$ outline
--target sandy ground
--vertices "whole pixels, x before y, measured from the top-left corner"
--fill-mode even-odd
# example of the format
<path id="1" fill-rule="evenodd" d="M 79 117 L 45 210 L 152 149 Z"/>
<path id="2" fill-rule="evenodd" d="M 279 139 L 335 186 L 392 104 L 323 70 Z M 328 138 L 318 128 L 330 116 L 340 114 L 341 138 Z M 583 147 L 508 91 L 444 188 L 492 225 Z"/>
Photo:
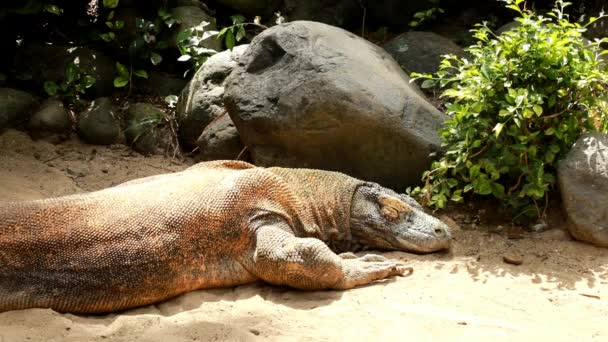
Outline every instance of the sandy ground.
<path id="1" fill-rule="evenodd" d="M 0 342 L 27 341 L 241 341 L 258 340 L 297 341 L 383 341 L 412 339 L 418 341 L 444 340 L 457 341 L 486 340 L 499 341 L 526 340 L 575 341 L 608 341 L 608 251 L 573 241 L 564 233 L 555 229 L 542 233 L 525 233 L 516 240 L 501 234 L 454 228 L 454 248 L 448 253 L 419 256 L 405 253 L 386 253 L 388 257 L 402 260 L 415 269 L 414 275 L 397 278 L 348 291 L 304 292 L 258 284 L 222 289 L 193 292 L 163 303 L 117 314 L 97 316 L 80 316 L 39 309 L 0 313 Z M 56 145 L 40 141 L 35 142 L 23 133 L 8 131 L 0 136 L 0 200 L 24 200 L 100 189 L 134 178 L 183 169 L 188 165 L 160 157 L 142 157 L 121 146 L 111 147 L 88 146 L 72 140 Z M 524 264 L 517 266 L 504 263 L 503 256 L 516 253 L 521 255 Z"/>

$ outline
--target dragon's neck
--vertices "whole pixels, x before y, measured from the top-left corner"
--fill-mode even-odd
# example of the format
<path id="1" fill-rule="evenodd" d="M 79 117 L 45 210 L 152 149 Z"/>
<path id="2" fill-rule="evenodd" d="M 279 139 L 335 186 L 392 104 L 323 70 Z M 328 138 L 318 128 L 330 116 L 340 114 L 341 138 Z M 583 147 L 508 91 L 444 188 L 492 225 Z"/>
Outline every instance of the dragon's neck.
<path id="1" fill-rule="evenodd" d="M 302 209 L 306 211 L 306 215 L 315 227 L 306 227 L 315 233 L 306 233 L 307 236 L 318 238 L 324 241 L 336 252 L 348 251 L 352 244 L 352 240 L 350 224 L 352 199 L 356 189 L 363 181 L 335 172 L 307 169 L 268 168 L 268 170 L 284 179 L 301 200 Z"/>

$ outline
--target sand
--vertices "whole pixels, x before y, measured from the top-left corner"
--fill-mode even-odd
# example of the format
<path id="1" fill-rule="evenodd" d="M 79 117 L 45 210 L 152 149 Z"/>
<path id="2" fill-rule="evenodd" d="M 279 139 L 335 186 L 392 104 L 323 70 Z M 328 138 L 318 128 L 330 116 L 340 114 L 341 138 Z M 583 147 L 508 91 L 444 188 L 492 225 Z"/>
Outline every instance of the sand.
<path id="1" fill-rule="evenodd" d="M 573 241 L 563 232 L 555 229 L 542 233 L 523 233 L 519 239 L 510 239 L 506 235 L 476 230 L 462 230 L 453 222 L 454 248 L 449 253 L 422 255 L 403 253 L 385 253 L 386 257 L 403 260 L 416 271 L 409 277 L 396 278 L 347 291 L 302 292 L 258 283 L 240 287 L 192 292 L 163 303 L 116 314 L 89 316 L 61 314 L 45 308 L 0 313 L 0 342 L 26 341 L 386 341 L 411 339 L 418 341 L 524 340 L 577 341 L 608 341 L 608 250 Z M 85 145 L 74 139 L 55 145 L 42 141 L 33 141 L 25 134 L 13 130 L 0 135 L 0 200 L 23 200 L 96 190 L 134 178 L 184 169 L 191 162 L 177 162 L 160 156 L 143 157 L 122 146 L 101 147 Z M 523 265 L 505 264 L 503 256 L 520 255 Z"/>

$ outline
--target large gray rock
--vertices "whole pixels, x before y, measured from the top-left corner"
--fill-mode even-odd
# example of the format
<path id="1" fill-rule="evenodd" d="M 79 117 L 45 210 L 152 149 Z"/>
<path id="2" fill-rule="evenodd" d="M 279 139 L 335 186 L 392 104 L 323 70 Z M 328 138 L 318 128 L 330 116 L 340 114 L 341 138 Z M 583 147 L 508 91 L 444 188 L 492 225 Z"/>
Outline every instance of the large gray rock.
<path id="1" fill-rule="evenodd" d="M 29 120 L 33 109 L 39 104 L 34 97 L 28 93 L 18 90 L 10 88 L 0 88 L 0 130 L 26 122 Z"/>
<path id="2" fill-rule="evenodd" d="M 29 129 L 33 137 L 37 138 L 41 138 L 53 136 L 67 136 L 71 132 L 72 122 L 69 115 L 62 102 L 55 99 L 49 99 L 44 101 L 37 112 L 33 114 L 29 122 Z"/>
<path id="3" fill-rule="evenodd" d="M 91 103 L 88 109 L 80 114 L 77 123 L 77 130 L 79 137 L 87 143 L 101 145 L 109 145 L 118 142 L 120 135 L 120 122 L 116 114 L 110 98 L 98 98 Z"/>
<path id="4" fill-rule="evenodd" d="M 237 159 L 245 147 L 240 140 L 238 131 L 229 115 L 225 114 L 215 120 L 207 126 L 197 141 L 197 145 L 199 149 L 198 159 L 202 161 L 221 160 Z"/>
<path id="5" fill-rule="evenodd" d="M 178 21 L 179 25 L 178 30 L 181 31 L 197 26 L 203 21 L 211 23 L 205 28 L 208 30 L 217 30 L 216 19 L 209 14 L 200 7 L 196 6 L 182 6 L 171 9 L 171 15 Z M 222 45 L 220 40 L 211 37 L 203 42 L 200 46 L 207 48 L 213 49 L 217 51 L 221 51 Z M 177 31 L 173 38 L 174 43 L 177 35 Z"/>
<path id="6" fill-rule="evenodd" d="M 339 28 L 313 22 L 299 21 L 273 27 L 257 36 L 225 83 L 226 91 L 224 98 L 227 108 L 256 164 L 316 168 L 341 171 L 354 176 L 379 183 L 397 189 L 420 182 L 421 173 L 429 167 L 431 160 L 428 154 L 439 150 L 440 140 L 437 132 L 447 117 L 428 103 L 409 82 L 409 78 L 392 58 L 383 49 Z"/>
<path id="7" fill-rule="evenodd" d="M 559 163 L 558 172 L 558 178 L 563 205 L 569 221 L 569 231 L 576 239 L 594 244 L 599 246 L 608 247 L 608 194 L 608 136 L 598 132 L 584 134 L 575 144 L 564 159 Z"/>
<path id="8" fill-rule="evenodd" d="M 182 91 L 176 110 L 176 114 L 179 126 L 179 132 L 180 142 L 187 147 L 193 147 L 197 145 L 197 140 L 207 125 L 225 110 L 223 98 L 224 92 L 224 80 L 237 65 L 237 61 L 249 45 L 236 46 L 232 51 L 227 50 L 212 56 L 207 61 L 196 73 L 186 87 Z"/>
<path id="9" fill-rule="evenodd" d="M 384 45 L 385 50 L 395 59 L 408 74 L 412 72 L 429 73 L 433 73 L 437 72 L 443 55 L 448 54 L 453 54 L 462 58 L 465 54 L 464 50 L 450 40 L 432 32 L 410 31 L 397 36 Z"/>

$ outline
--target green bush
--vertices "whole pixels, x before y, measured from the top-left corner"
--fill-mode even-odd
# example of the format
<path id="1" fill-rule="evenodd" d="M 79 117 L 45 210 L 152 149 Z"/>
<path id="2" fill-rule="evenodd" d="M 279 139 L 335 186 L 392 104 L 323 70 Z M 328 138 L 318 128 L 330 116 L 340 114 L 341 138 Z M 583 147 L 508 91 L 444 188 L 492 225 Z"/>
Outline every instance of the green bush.
<path id="1" fill-rule="evenodd" d="M 414 79 L 423 78 L 422 88 L 437 86 L 447 88 L 441 95 L 449 100 L 445 107 L 450 118 L 440 132 L 445 153 L 423 176 L 424 186 L 413 189 L 411 193 L 433 208 L 443 208 L 449 201 L 462 202 L 464 197 L 473 194 L 494 196 L 519 212 L 530 217 L 542 216 L 548 200 L 548 194 L 555 184 L 557 161 L 564 156 L 583 131 L 597 129 L 606 132 L 607 88 L 608 75 L 601 57 L 606 51 L 601 51 L 599 45 L 607 40 L 588 41 L 581 36 L 588 25 L 603 17 L 603 13 L 597 18 L 590 18 L 586 25 L 570 22 L 563 10 L 569 3 L 558 0 L 553 10 L 544 16 L 521 8 L 523 0 L 506 0 L 507 7 L 518 12 L 518 27 L 497 36 L 483 22 L 473 32 L 478 44 L 468 47 L 469 59 L 446 55 L 436 75 L 412 73 Z"/>

